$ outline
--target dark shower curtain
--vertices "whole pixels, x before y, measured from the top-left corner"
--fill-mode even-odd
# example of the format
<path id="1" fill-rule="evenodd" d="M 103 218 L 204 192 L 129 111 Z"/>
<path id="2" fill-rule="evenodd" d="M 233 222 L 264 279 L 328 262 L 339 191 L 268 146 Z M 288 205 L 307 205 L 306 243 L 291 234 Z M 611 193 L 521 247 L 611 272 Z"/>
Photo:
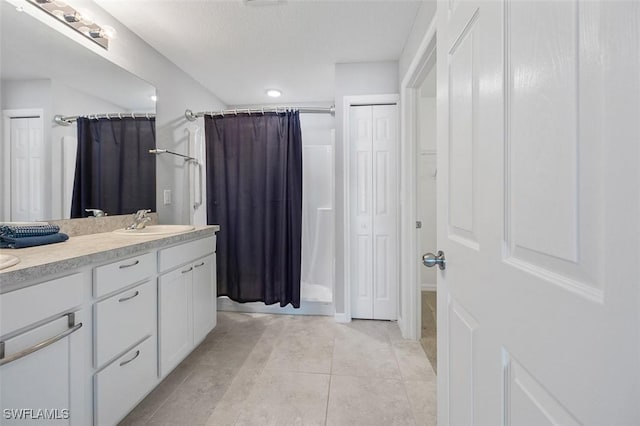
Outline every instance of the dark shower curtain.
<path id="1" fill-rule="evenodd" d="M 302 141 L 298 111 L 280 113 L 244 114 L 220 117 L 205 116 L 206 157 L 207 161 L 207 215 L 209 224 L 220 224 L 220 230 L 217 237 L 217 274 L 218 296 L 227 296 L 236 302 L 252 302 L 261 301 L 268 305 L 278 303 L 283 307 L 290 303 L 297 309 L 300 305 L 302 196 Z"/>
<path id="2" fill-rule="evenodd" d="M 156 158 L 147 151 L 155 148 L 155 118 L 106 118 L 92 119 L 81 117 L 77 119 L 78 146 L 71 212 L 71 218 L 78 218 L 88 216 L 84 209 L 91 208 L 101 209 L 110 215 L 133 213 L 141 209 L 156 209 Z"/>

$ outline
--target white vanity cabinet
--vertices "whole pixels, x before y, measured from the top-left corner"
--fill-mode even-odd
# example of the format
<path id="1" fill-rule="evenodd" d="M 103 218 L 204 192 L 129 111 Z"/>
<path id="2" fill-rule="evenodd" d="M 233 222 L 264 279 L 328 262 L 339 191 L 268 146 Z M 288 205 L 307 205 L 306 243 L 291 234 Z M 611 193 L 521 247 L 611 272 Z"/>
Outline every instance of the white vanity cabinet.
<path id="1" fill-rule="evenodd" d="M 0 400 L 2 408 L 0 415 L 0 425 L 86 425 L 88 417 L 85 411 L 85 395 L 83 391 L 84 359 L 83 343 L 90 333 L 90 327 L 86 327 L 85 311 L 81 310 L 83 289 L 88 279 L 87 275 L 79 273 L 0 295 Z"/>
<path id="2" fill-rule="evenodd" d="M 195 262 L 194 262 L 192 274 L 193 314 L 193 323 L 194 345 L 199 344 L 216 325 L 216 295 L 217 291 L 216 280 L 216 262 L 215 255 L 211 254 Z"/>
<path id="3" fill-rule="evenodd" d="M 158 278 L 159 358 L 159 376 L 164 377 L 184 359 L 205 337 L 215 325 L 216 311 L 216 293 L 215 236 L 164 249 L 159 251 L 159 268 L 162 273 Z"/>
<path id="4" fill-rule="evenodd" d="M 114 262 L 94 268 L 93 294 L 97 297 L 103 297 L 93 304 L 94 321 L 93 352 L 93 364 L 99 371 L 94 374 L 94 425 L 112 425 L 122 419 L 153 387 L 157 381 L 157 291 L 155 278 L 157 267 L 156 252 L 150 252 Z"/>
<path id="5" fill-rule="evenodd" d="M 75 237 L 78 243 L 70 257 L 76 266 L 63 277 L 58 268 L 53 268 L 49 279 L 37 269 L 31 278 L 16 289 L 0 294 L 0 425 L 28 425 L 109 426 L 118 423 L 181 361 L 201 342 L 216 324 L 216 285 L 215 236 L 208 232 L 202 236 L 172 243 L 161 240 L 130 250 L 125 243 L 120 254 L 112 252 L 97 255 L 82 265 L 74 255 L 88 245 L 83 239 L 100 238 L 114 246 L 121 244 L 121 240 L 111 234 Z M 15 284 L 8 280 L 0 284 Z"/>
<path id="6" fill-rule="evenodd" d="M 95 401 L 94 414 L 94 425 L 98 426 L 107 425 L 115 425 L 153 388 L 157 381 L 157 348 L 155 336 L 150 336 L 134 347 L 124 353 L 117 359 L 95 375 L 94 380 L 94 397 Z"/>

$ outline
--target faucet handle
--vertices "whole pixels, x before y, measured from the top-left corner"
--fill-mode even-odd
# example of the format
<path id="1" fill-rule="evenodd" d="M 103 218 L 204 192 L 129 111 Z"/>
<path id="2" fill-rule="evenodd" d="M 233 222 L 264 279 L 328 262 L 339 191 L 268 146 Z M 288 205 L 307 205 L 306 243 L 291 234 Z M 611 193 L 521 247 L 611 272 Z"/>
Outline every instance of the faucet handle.
<path id="1" fill-rule="evenodd" d="M 143 218 L 146 217 L 147 213 L 149 213 L 152 211 L 149 209 L 140 209 L 142 210 L 138 210 L 135 215 L 139 218 Z"/>

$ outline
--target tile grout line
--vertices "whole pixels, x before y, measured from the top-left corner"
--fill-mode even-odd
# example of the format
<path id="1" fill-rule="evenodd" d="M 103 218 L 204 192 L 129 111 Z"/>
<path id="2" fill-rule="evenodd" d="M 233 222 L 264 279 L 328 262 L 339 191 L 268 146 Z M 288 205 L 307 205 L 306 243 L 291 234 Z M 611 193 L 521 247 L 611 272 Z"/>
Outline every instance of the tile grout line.
<path id="1" fill-rule="evenodd" d="M 149 416 L 144 423 L 145 425 L 149 423 L 152 419 L 154 415 L 158 412 L 178 390 L 186 381 L 193 373 L 193 371 L 189 371 L 189 373 L 185 375 L 184 379 L 179 382 L 174 388 L 160 404 L 156 408 Z M 170 373 L 164 378 L 166 379 L 171 373 Z M 149 396 L 147 395 L 145 399 Z M 176 370 L 174 369 L 172 372 Z"/>
<path id="2" fill-rule="evenodd" d="M 393 342 L 391 344 L 391 349 L 399 371 L 400 375 L 400 380 L 402 384 L 402 389 L 404 390 L 404 394 L 415 425 L 418 425 L 416 414 L 412 403 L 411 402 L 407 388 L 407 381 L 404 376 L 402 371 L 400 368 L 400 363 L 398 359 L 397 351 L 395 349 Z"/>
<path id="3" fill-rule="evenodd" d="M 333 375 L 333 364 L 336 348 L 336 338 L 334 334 L 333 339 L 333 348 L 330 366 L 329 373 L 329 383 L 327 395 L 325 414 L 325 418 L 324 425 L 327 426 L 328 419 L 329 405 Z"/>

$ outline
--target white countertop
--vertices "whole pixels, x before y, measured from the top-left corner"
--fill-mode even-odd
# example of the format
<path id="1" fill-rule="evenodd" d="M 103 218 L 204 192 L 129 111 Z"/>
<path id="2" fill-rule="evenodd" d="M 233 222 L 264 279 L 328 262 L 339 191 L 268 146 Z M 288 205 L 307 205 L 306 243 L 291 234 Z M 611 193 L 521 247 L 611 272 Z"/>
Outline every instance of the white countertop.
<path id="1" fill-rule="evenodd" d="M 100 263 L 154 249 L 208 236 L 220 230 L 218 225 L 198 226 L 194 230 L 176 234 L 164 235 L 136 236 L 121 235 L 110 232 L 71 237 L 65 242 L 41 246 L 18 249 L 0 249 L 0 254 L 6 254 L 18 257 L 21 262 L 0 271 L 0 293 L 6 293 L 32 284 L 35 280 L 79 268 L 92 263 Z"/>

